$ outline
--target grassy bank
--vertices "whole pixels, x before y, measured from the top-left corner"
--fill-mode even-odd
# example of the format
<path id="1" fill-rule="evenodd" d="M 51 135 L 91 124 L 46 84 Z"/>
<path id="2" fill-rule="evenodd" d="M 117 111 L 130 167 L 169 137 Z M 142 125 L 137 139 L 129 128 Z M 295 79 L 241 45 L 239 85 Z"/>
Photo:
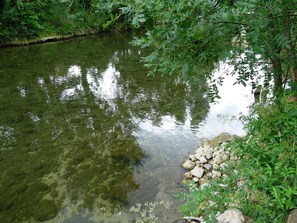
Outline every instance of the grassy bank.
<path id="1" fill-rule="evenodd" d="M 225 169 L 225 173 L 229 176 L 224 179 L 211 180 L 210 185 L 205 190 L 189 188 L 188 192 L 184 192 L 178 195 L 184 202 L 180 209 L 184 216 L 203 216 L 209 222 L 215 222 L 217 212 L 223 212 L 229 208 L 234 207 L 240 210 L 247 216 L 257 222 L 279 223 L 283 222 L 289 211 L 297 207 L 297 133 L 296 129 L 297 123 L 297 106 L 296 97 L 292 96 L 286 96 L 267 105 L 258 105 L 253 108 L 251 114 L 243 118 L 248 133 L 244 138 L 240 138 L 228 145 L 240 159 L 229 163 L 229 168 Z"/>

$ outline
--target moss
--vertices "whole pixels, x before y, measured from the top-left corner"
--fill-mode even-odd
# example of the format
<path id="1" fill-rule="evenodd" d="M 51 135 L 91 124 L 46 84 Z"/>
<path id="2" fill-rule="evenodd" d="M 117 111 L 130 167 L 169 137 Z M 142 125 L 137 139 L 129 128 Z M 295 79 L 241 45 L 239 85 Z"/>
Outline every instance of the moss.
<path id="1" fill-rule="evenodd" d="M 50 200 L 43 200 L 38 203 L 36 208 L 33 214 L 33 218 L 38 221 L 44 221 L 52 219 L 57 215 L 57 208 L 54 202 Z"/>

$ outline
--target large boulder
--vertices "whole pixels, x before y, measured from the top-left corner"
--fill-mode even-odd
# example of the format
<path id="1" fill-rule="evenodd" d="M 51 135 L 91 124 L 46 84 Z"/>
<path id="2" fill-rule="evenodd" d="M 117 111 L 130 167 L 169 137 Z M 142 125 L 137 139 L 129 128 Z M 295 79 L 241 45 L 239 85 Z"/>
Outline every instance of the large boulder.
<path id="1" fill-rule="evenodd" d="M 242 213 L 237 209 L 227 209 L 223 214 L 219 214 L 217 217 L 217 219 L 218 223 L 244 223 L 245 221 L 245 219 Z"/>

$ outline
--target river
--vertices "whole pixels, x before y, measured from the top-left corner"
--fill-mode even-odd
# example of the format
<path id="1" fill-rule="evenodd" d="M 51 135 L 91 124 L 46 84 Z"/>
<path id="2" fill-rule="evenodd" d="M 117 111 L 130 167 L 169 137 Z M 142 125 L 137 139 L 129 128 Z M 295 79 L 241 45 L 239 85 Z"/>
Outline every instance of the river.
<path id="1" fill-rule="evenodd" d="M 133 35 L 127 34 L 108 34 L 34 46 L 0 49 L 0 215 L 0 222 L 54 222 L 69 223 L 98 222 L 133 222 L 135 215 L 128 210 L 138 203 L 165 201 L 170 203 L 170 210 L 156 207 L 155 216 L 166 217 L 168 223 L 179 218 L 178 211 L 179 201 L 173 196 L 180 191 L 183 172 L 181 164 L 199 143 L 220 133 L 244 134 L 242 125 L 238 119 L 240 115 L 247 112 L 247 106 L 253 101 L 250 89 L 239 86 L 233 86 L 234 78 L 230 77 L 226 79 L 226 83 L 219 89 L 222 97 L 217 104 L 209 104 L 205 91 L 207 83 L 202 81 L 197 85 L 191 85 L 175 76 L 149 76 L 140 59 L 146 52 L 128 44 Z M 229 66 L 223 64 L 217 73 L 228 72 Z"/>

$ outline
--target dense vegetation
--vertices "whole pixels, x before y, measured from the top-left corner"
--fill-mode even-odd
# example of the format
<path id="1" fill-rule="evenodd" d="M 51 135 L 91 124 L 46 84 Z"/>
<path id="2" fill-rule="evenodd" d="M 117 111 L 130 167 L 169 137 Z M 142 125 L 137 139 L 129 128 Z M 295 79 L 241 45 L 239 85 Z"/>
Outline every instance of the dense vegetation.
<path id="1" fill-rule="evenodd" d="M 54 35 L 70 35 L 86 33 L 92 33 L 108 29 L 112 27 L 115 29 L 125 29 L 129 28 L 128 21 L 125 21 L 119 8 L 124 6 L 124 1 L 120 1 L 90 0 L 0 0 L 0 40 L 2 43 L 16 39 L 30 39 L 38 37 L 46 37 Z M 114 24 L 116 20 L 118 24 Z"/>
<path id="2" fill-rule="evenodd" d="M 275 91 L 281 92 L 288 82 L 297 83 L 297 55 L 296 51 L 297 15 L 297 0 L 269 0 L 265 1 L 257 0 L 221 0 L 213 1 L 199 0 L 177 1 L 167 0 L 163 1 L 153 0 L 146 1 L 136 1 L 135 4 L 130 4 L 123 9 L 127 14 L 133 15 L 133 19 L 149 27 L 145 37 L 136 40 L 135 44 L 142 47 L 149 47 L 153 48 L 152 54 L 143 59 L 153 72 L 158 71 L 165 73 L 179 73 L 186 77 L 193 76 L 201 78 L 206 77 L 211 78 L 211 70 L 216 67 L 219 61 L 227 61 L 235 67 L 235 71 L 239 74 L 237 83 L 245 85 L 248 80 L 252 80 L 253 86 L 257 88 L 259 76 L 259 70 L 263 70 L 265 81 L 264 86 L 268 87 L 270 79 L 274 80 Z M 216 84 L 220 83 L 224 77 L 213 81 L 213 93 L 216 93 Z"/>
<path id="3" fill-rule="evenodd" d="M 213 98 L 217 97 L 217 85 L 224 81 L 224 76 L 214 80 L 211 71 L 218 66 L 219 61 L 225 61 L 234 66 L 238 84 L 251 84 L 256 89 L 260 84 L 260 79 L 264 79 L 264 88 L 273 90 L 273 96 L 268 104 L 255 108 L 250 116 L 246 117 L 247 136 L 231 145 L 242 159 L 232 167 L 239 169 L 239 175 L 233 175 L 224 182 L 228 185 L 228 189 L 220 187 L 220 182 L 213 182 L 214 186 L 204 191 L 191 191 L 183 196 L 186 202 L 182 209 L 184 214 L 189 215 L 209 214 L 214 215 L 218 210 L 222 211 L 228 203 L 239 201 L 238 207 L 257 222 L 281 222 L 288 211 L 293 208 L 297 208 L 297 164 L 296 156 L 297 152 L 296 113 L 297 53 L 296 49 L 297 35 L 297 0 L 134 0 L 58 0 L 0 0 L 0 41 L 5 41 L 17 38 L 30 38 L 55 34 L 70 34 L 108 29 L 112 27 L 120 29 L 132 27 L 137 28 L 141 27 L 146 30 L 146 36 L 136 39 L 133 44 L 153 50 L 143 60 L 152 73 L 159 72 L 166 74 L 177 73 L 188 79 L 208 79 L 212 85 L 208 93 Z M 207 209 L 199 204 L 209 200 L 210 195 L 220 204 Z M 245 189 L 238 189 L 235 183 L 243 180 Z M 221 196 L 212 196 L 214 192 L 220 191 Z"/>
<path id="4" fill-rule="evenodd" d="M 143 59 L 152 72 L 158 72 L 170 74 L 177 73 L 186 78 L 203 79 L 208 79 L 212 85 L 209 92 L 211 100 L 217 97 L 217 86 L 224 81 L 224 75 L 215 80 L 211 71 L 218 66 L 219 61 L 224 61 L 235 67 L 235 72 L 227 75 L 237 75 L 237 84 L 252 84 L 255 90 L 264 87 L 265 91 L 270 89 L 272 94 L 271 100 L 253 108 L 251 115 L 245 118 L 248 135 L 229 146 L 241 157 L 239 163 L 234 163 L 230 171 L 237 169 L 239 174 L 229 173 L 230 177 L 222 182 L 213 182 L 212 186 L 205 190 L 192 190 L 179 196 L 186 202 L 181 208 L 183 214 L 187 216 L 205 216 L 210 222 L 214 222 L 216 211 L 224 211 L 229 206 L 236 206 L 256 222 L 282 222 L 290 209 L 297 208 L 297 135 L 296 131 L 297 121 L 296 87 L 297 79 L 297 53 L 296 49 L 297 35 L 297 0 L 219 0 L 215 1 L 197 0 L 178 1 L 164 0 L 138 1 L 121 9 L 127 14 L 132 16 L 136 26 L 144 25 L 147 31 L 145 36 L 134 40 L 134 44 L 144 48 L 148 47 L 152 49 L 152 53 Z M 264 86 L 260 86 L 260 79 L 264 79 Z M 209 205 L 211 200 L 216 205 Z"/>
<path id="5" fill-rule="evenodd" d="M 248 134 L 243 138 L 238 139 L 228 146 L 231 152 L 232 150 L 241 159 L 230 164 L 229 168 L 223 171 L 229 177 L 212 181 L 209 187 L 203 190 L 190 189 L 189 192 L 183 192 L 178 195 L 185 203 L 180 207 L 184 216 L 204 216 L 207 222 L 215 222 L 215 216 L 217 212 L 223 212 L 230 207 L 234 207 L 239 209 L 247 216 L 260 223 L 283 223 L 287 215 L 289 210 L 297 207 L 297 134 L 296 130 L 297 122 L 297 102 L 289 101 L 287 97 L 277 102 L 277 104 L 273 103 L 267 106 L 259 105 L 253 108 L 250 115 L 244 117 Z"/>

